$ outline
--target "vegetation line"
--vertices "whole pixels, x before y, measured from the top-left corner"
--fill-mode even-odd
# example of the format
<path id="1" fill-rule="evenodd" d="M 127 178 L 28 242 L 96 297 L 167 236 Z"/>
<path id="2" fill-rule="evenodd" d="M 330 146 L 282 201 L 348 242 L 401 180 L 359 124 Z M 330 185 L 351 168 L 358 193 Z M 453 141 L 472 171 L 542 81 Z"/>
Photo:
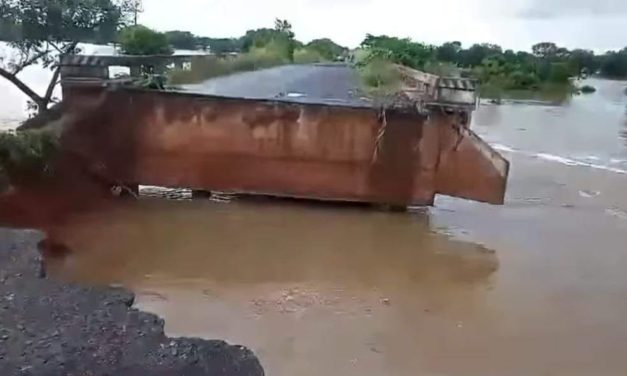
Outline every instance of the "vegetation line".
<path id="1" fill-rule="evenodd" d="M 537 91 L 558 87 L 567 92 L 576 91 L 572 79 L 592 75 L 613 78 L 627 78 L 627 48 L 598 55 L 591 51 L 582 49 L 568 50 L 550 42 L 536 43 L 531 52 L 506 50 L 497 45 L 483 43 L 464 48 L 460 42 L 450 42 L 437 46 L 417 42 L 407 38 L 368 35 L 357 49 L 350 51 L 327 38 L 315 40 L 305 44 L 297 40 L 288 20 L 277 19 L 273 28 L 263 28 L 247 31 L 243 36 L 235 38 L 209 38 L 178 30 L 161 33 L 137 24 L 137 16 L 143 9 L 141 0 L 105 0 L 91 1 L 57 0 L 36 1 L 28 0 L 1 0 L 0 5 L 0 40 L 7 41 L 17 54 L 0 60 L 0 79 L 6 79 L 30 98 L 32 109 L 40 113 L 46 112 L 59 99 L 52 96 L 53 90 L 58 83 L 55 74 L 44 93 L 39 93 L 20 79 L 20 74 L 30 65 L 39 65 L 57 72 L 58 54 L 80 53 L 76 46 L 81 42 L 120 44 L 121 53 L 142 55 L 157 54 L 171 54 L 176 49 L 201 50 L 214 56 L 210 58 L 197 60 L 189 70 L 173 70 L 169 75 L 172 84 L 191 83 L 221 75 L 242 71 L 259 69 L 289 63 L 305 63 L 342 60 L 356 63 L 368 87 L 383 91 L 393 87 L 399 78 L 390 66 L 397 64 L 443 76 L 464 76 L 478 79 L 486 91 L 498 96 L 507 91 L 518 90 Z"/>

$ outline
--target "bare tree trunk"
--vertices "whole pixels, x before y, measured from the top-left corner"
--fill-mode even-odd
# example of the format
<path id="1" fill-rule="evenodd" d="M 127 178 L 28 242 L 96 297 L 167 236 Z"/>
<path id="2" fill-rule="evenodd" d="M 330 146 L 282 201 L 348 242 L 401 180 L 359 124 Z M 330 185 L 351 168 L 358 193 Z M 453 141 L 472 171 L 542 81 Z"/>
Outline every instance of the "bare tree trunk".
<path id="1" fill-rule="evenodd" d="M 53 76 L 50 81 L 43 100 L 44 107 L 38 107 L 38 113 L 41 114 L 47 111 L 49 103 L 51 102 L 54 91 L 59 79 L 61 68 L 60 66 L 57 66 L 54 71 Z"/>

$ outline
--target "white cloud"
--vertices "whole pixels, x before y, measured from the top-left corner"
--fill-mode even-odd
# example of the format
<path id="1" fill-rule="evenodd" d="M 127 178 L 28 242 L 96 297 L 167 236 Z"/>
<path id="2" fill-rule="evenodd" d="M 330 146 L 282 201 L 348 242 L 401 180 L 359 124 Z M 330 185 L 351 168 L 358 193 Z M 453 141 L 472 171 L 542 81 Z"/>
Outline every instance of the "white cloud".
<path id="1" fill-rule="evenodd" d="M 408 0 L 178 0 L 144 0 L 146 12 L 141 15 L 140 21 L 159 30 L 183 29 L 191 31 L 196 34 L 216 37 L 239 36 L 249 29 L 272 26 L 276 17 L 290 20 L 299 39 L 305 41 L 322 37 L 329 37 L 346 46 L 357 46 L 367 33 L 393 35 L 433 43 L 455 40 L 468 44 L 478 42 L 498 43 L 507 48 L 529 49 L 532 44 L 539 41 L 551 40 L 571 48 L 577 46 L 602 50 L 627 46 L 627 34 L 623 31 L 627 22 L 627 0 L 598 0 L 594 2 L 579 0 Z"/>
<path id="2" fill-rule="evenodd" d="M 593 16 L 599 17 L 610 16 L 621 16 L 627 14 L 627 1 L 623 0 L 598 0 L 594 1 L 586 0 L 530 0 L 527 5 L 522 7 L 520 14 L 521 16 L 531 18 L 561 18 L 575 16 L 584 16 L 588 17 Z"/>

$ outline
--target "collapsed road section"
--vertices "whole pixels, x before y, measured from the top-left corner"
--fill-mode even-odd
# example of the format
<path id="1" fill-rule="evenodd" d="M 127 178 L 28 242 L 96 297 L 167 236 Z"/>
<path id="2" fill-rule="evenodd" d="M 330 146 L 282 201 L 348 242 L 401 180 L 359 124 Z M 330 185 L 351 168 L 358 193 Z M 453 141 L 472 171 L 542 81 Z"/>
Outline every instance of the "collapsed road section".
<path id="1" fill-rule="evenodd" d="M 170 90 L 151 90 L 132 88 L 121 79 L 110 79 L 109 67 L 129 66 L 134 73 L 150 63 L 150 57 L 106 56 L 65 56 L 61 63 L 64 104 L 69 118 L 62 137 L 63 149 L 73 163 L 80 163 L 92 173 L 107 182 L 121 182 L 130 187 L 141 184 L 169 187 L 187 187 L 197 190 L 257 194 L 324 200 L 363 202 L 399 206 L 432 205 L 436 193 L 496 204 L 503 204 L 509 167 L 509 163 L 470 129 L 471 116 L 477 102 L 475 81 L 458 78 L 442 78 L 403 67 L 403 87 L 389 100 L 365 95 L 351 66 L 343 64 L 330 64 L 278 67 L 279 72 L 262 71 L 222 78 L 222 86 L 211 82 Z"/>
<path id="2" fill-rule="evenodd" d="M 134 295 L 124 289 L 78 286 L 44 278 L 45 273 L 38 245 L 43 238 L 39 232 L 27 230 L 9 230 L 0 228 L 0 375 L 129 375 L 173 375 L 262 376 L 264 372 L 256 356 L 249 350 L 240 346 L 231 346 L 224 342 L 195 339 L 170 339 L 164 333 L 164 322 L 157 316 L 132 309 Z"/>

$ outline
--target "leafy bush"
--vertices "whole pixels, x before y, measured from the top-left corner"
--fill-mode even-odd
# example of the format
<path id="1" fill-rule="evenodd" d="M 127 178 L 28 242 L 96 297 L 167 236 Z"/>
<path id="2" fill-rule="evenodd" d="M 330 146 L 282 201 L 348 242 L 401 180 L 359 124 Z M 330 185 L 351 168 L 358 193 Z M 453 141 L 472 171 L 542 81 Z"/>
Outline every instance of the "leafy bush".
<path id="1" fill-rule="evenodd" d="M 6 133 L 0 133 L 0 170 L 3 170 L 12 182 L 17 183 L 21 183 L 51 177 L 53 174 L 52 164 L 58 148 L 58 140 L 56 136 L 48 132 L 30 132 Z"/>
<path id="2" fill-rule="evenodd" d="M 509 88 L 514 89 L 537 88 L 540 83 L 539 79 L 536 74 L 532 72 L 518 71 L 519 70 L 512 72 L 509 76 Z"/>
<path id="3" fill-rule="evenodd" d="M 166 35 L 153 30 L 144 26 L 138 25 L 123 29 L 120 33 L 119 41 L 121 46 L 121 50 L 123 54 L 134 55 L 169 55 L 173 53 L 173 51 Z"/>
<path id="4" fill-rule="evenodd" d="M 550 66 L 550 72 L 549 76 L 548 81 L 555 83 L 568 83 L 571 76 L 572 76 L 572 72 L 570 68 L 567 63 L 563 63 L 552 63 Z"/>
<path id="5" fill-rule="evenodd" d="M 403 39 L 386 36 L 375 36 L 368 34 L 366 38 L 362 43 L 361 47 L 368 50 L 371 59 L 381 59 L 386 60 L 412 68 L 422 70 L 427 62 L 431 60 L 434 55 L 434 48 L 430 46 L 421 43 L 415 42 L 407 38 Z"/>
<path id="6" fill-rule="evenodd" d="M 328 38 L 318 39 L 312 41 L 306 45 L 307 50 L 317 52 L 323 59 L 331 61 L 335 60 L 343 55 L 347 52 L 347 48 L 341 46 L 337 44 Z"/>
<path id="7" fill-rule="evenodd" d="M 295 39 L 295 35 L 292 29 L 290 22 L 286 20 L 276 19 L 274 29 L 265 28 L 254 30 L 249 30 L 241 40 L 242 51 L 247 52 L 251 52 L 255 49 L 264 48 L 268 48 L 286 57 L 289 61 L 293 61 L 294 51 L 298 48 L 302 48 L 303 44 Z"/>
<path id="8" fill-rule="evenodd" d="M 284 64 L 289 64 L 292 60 L 294 51 L 291 50 L 291 42 L 284 40 L 276 40 L 263 47 L 254 48 L 247 54 L 239 55 L 240 59 L 245 62 L 248 61 L 252 61 L 252 65 L 249 65 L 254 69 L 261 69 Z M 238 66 L 236 58 L 236 67 Z"/>
<path id="9" fill-rule="evenodd" d="M 381 59 L 374 59 L 365 65 L 359 68 L 360 73 L 363 83 L 368 89 L 376 91 L 387 92 L 396 91 L 400 86 L 402 79 L 401 74 L 394 63 Z"/>
<path id="10" fill-rule="evenodd" d="M 370 54 L 369 50 L 363 48 L 359 48 L 352 51 L 351 52 L 349 56 L 349 60 L 354 63 L 357 67 L 364 66 L 367 64 L 370 59 Z"/>
<path id="11" fill-rule="evenodd" d="M 166 37 L 169 44 L 175 49 L 192 50 L 196 49 L 198 42 L 196 36 L 188 31 L 184 31 L 175 30 L 171 31 L 168 31 L 164 33 Z"/>
<path id="12" fill-rule="evenodd" d="M 295 51 L 294 56 L 294 63 L 299 64 L 303 64 L 316 63 L 330 60 L 321 55 L 318 51 L 307 48 L 302 48 L 304 49 L 299 49 Z"/>
<path id="13" fill-rule="evenodd" d="M 609 52 L 603 57 L 603 61 L 601 67 L 601 74 L 606 77 L 615 78 L 627 78 L 627 47 L 619 51 L 613 51 Z"/>
<path id="14" fill-rule="evenodd" d="M 430 61 L 425 65 L 424 70 L 427 74 L 428 73 L 444 77 L 461 77 L 461 70 L 456 65 L 451 63 L 443 62 Z"/>

